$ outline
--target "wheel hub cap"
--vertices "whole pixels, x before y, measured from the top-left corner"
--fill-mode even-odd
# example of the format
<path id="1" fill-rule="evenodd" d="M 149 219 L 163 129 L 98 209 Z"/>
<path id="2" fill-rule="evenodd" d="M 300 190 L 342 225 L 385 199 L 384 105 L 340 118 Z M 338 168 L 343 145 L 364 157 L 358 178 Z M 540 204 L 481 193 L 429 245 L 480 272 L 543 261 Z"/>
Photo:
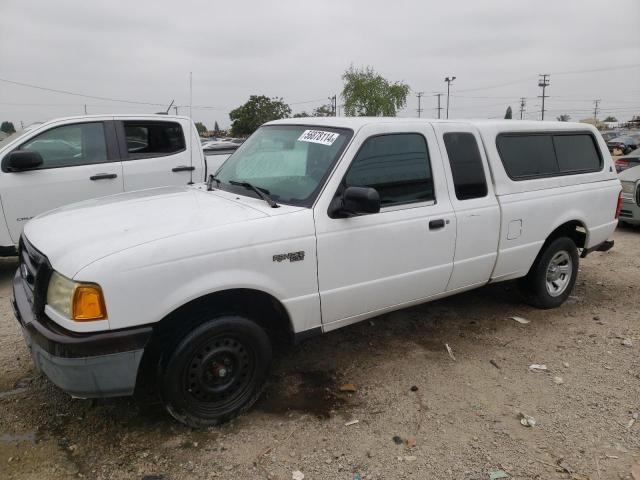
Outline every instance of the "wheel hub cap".
<path id="1" fill-rule="evenodd" d="M 571 280 L 573 273 L 573 262 L 571 257 L 567 251 L 560 251 L 555 254 L 549 263 L 546 274 L 546 287 L 547 291 L 551 296 L 556 297 L 564 293 L 566 290 Z"/>

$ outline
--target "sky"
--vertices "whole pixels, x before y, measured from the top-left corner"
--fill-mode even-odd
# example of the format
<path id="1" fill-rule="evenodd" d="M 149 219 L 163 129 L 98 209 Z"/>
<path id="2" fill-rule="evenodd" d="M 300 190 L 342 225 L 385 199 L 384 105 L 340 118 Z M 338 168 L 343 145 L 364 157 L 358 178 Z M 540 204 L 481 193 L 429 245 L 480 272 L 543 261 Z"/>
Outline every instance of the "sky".
<path id="1" fill-rule="evenodd" d="M 612 115 L 623 121 L 640 112 L 640 0 L 452 0 L 447 2 L 390 0 L 329 0 L 312 2 L 297 0 L 170 1 L 0 0 L 0 120 L 11 120 L 16 126 L 74 114 L 91 113 L 151 113 L 166 109 L 173 99 L 180 114 L 188 114 L 190 71 L 192 78 L 192 118 L 212 128 L 216 120 L 223 129 L 230 124 L 228 112 L 246 102 L 251 94 L 283 98 L 295 112 L 310 111 L 328 101 L 328 97 L 343 91 L 342 75 L 347 68 L 370 66 L 390 81 L 405 81 L 413 90 L 399 116 L 416 117 L 420 92 L 423 117 L 436 118 L 436 93 L 446 93 L 445 76 L 456 76 L 451 86 L 449 118 L 502 118 L 508 105 L 512 107 L 515 119 L 520 117 L 520 98 L 525 96 L 524 118 L 539 119 L 541 107 L 538 74 L 550 73 L 546 120 L 566 113 L 574 120 L 593 116 L 594 99 L 599 99 L 599 118 Z M 101 98 L 90 98 L 28 87 L 12 82 Z"/>

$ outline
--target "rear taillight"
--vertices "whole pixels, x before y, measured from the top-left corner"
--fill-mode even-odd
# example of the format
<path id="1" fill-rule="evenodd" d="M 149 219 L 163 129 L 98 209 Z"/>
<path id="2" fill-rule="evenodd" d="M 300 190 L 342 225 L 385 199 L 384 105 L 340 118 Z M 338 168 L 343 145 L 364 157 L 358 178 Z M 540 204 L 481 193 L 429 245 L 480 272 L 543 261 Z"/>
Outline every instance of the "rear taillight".
<path id="1" fill-rule="evenodd" d="M 617 203 L 615 214 L 615 219 L 618 219 L 621 210 L 622 204 L 622 191 L 620 191 L 619 194 L 618 198 Z"/>

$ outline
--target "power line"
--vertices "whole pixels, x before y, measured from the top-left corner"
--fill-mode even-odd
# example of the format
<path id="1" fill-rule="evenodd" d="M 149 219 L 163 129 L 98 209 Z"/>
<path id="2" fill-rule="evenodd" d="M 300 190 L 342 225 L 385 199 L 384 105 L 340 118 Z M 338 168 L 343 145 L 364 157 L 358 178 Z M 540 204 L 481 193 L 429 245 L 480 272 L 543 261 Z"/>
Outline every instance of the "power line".
<path id="1" fill-rule="evenodd" d="M 166 104 L 153 103 L 111 98 L 107 97 L 90 95 L 74 92 L 64 90 L 56 89 L 14 81 L 2 78 L 0 78 L 0 82 L 31 88 L 52 92 L 87 98 L 117 102 L 153 106 L 166 106 Z"/>
<path id="2" fill-rule="evenodd" d="M 607 67 L 595 68 L 596 69 L 579 70 L 559 72 L 553 72 L 554 75 L 560 75 L 579 74 L 597 72 L 603 71 L 622 70 L 640 68 L 640 64 L 633 64 L 629 65 L 623 65 Z"/>

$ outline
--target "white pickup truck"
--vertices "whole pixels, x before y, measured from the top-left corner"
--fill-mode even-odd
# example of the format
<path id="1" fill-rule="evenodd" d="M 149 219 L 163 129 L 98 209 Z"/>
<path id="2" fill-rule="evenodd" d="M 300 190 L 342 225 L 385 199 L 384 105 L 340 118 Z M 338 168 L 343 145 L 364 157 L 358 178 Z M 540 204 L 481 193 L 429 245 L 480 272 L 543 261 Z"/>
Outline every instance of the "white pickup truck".
<path id="1" fill-rule="evenodd" d="M 205 157 L 195 127 L 187 117 L 163 115 L 92 115 L 51 120 L 15 134 L 0 142 L 0 199 L 3 216 L 0 220 L 0 255 L 14 255 L 24 224 L 36 215 L 65 204 L 123 192 L 168 185 L 185 185 L 191 182 L 203 182 L 207 171 L 215 172 L 229 153 Z M 192 142 L 186 141 L 191 129 Z"/>
<path id="2" fill-rule="evenodd" d="M 602 137 L 586 124 L 514 121 L 439 121 L 375 118 L 303 118 L 271 122 L 261 127 L 203 184 L 132 192 L 66 206 L 36 217 L 27 224 L 20 244 L 20 266 L 14 278 L 14 308 L 37 366 L 59 387 L 78 397 L 128 395 L 142 378 L 153 378 L 166 408 L 178 421 L 197 426 L 223 422 L 251 406 L 261 392 L 272 357 L 272 340 L 283 334 L 295 341 L 397 309 L 501 281 L 518 279 L 527 301 L 541 308 L 559 307 L 575 284 L 580 253 L 609 250 L 620 205 L 621 185 Z"/>

